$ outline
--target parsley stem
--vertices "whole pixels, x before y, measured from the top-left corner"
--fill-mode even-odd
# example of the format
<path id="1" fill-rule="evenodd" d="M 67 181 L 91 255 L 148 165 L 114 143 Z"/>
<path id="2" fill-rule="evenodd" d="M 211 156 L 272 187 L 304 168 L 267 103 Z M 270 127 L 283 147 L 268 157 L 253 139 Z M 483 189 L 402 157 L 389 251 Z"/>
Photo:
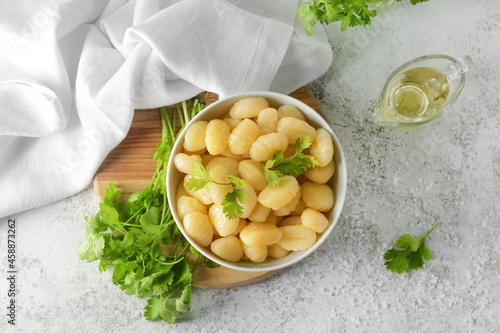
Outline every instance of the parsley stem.
<path id="1" fill-rule="evenodd" d="M 188 246 L 185 246 L 183 249 L 178 255 L 179 256 L 182 258 L 183 258 L 183 254 L 185 253 L 188 248 Z"/>
<path id="2" fill-rule="evenodd" d="M 423 239 L 424 239 L 439 225 L 437 224 L 436 224 L 428 231 L 427 232 L 424 236 Z"/>
<path id="3" fill-rule="evenodd" d="M 134 214 L 123 223 L 121 224 L 126 225 L 137 226 L 137 224 L 132 224 L 132 225 L 127 222 L 129 222 L 134 218 L 140 213 L 144 213 L 145 209 L 143 206 L 142 208 L 138 209 Z"/>
<path id="4" fill-rule="evenodd" d="M 182 102 L 182 106 L 184 114 L 184 118 L 186 121 L 186 123 L 190 121 L 191 119 L 191 118 L 187 112 L 188 111 L 187 108 L 187 104 L 185 100 L 183 101 Z"/>
<path id="5" fill-rule="evenodd" d="M 192 274 L 197 267 L 201 261 L 202 258 L 199 254 L 196 261 L 193 265 L 191 271 Z"/>
<path id="6" fill-rule="evenodd" d="M 230 185 L 235 186 L 235 184 L 231 182 L 227 183 L 218 182 L 213 180 L 209 180 L 213 183 L 219 185 Z"/>

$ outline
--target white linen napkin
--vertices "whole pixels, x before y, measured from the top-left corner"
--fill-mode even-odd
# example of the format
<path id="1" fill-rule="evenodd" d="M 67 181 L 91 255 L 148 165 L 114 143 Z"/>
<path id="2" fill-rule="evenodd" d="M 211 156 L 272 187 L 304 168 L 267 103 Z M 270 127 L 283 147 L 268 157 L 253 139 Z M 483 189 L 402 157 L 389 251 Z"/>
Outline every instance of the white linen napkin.
<path id="1" fill-rule="evenodd" d="M 154 108 L 179 102 L 206 90 L 224 96 L 249 90 L 268 90 L 289 93 L 322 75 L 332 63 L 332 52 L 323 31 L 315 27 L 315 35 L 311 37 L 305 34 L 296 15 L 298 0 L 232 0 L 139 0 L 135 1 L 117 0 L 26 0 L 0 2 L 0 217 L 5 216 L 53 202 L 76 193 L 88 186 L 103 159 L 127 134 L 135 109 Z"/>

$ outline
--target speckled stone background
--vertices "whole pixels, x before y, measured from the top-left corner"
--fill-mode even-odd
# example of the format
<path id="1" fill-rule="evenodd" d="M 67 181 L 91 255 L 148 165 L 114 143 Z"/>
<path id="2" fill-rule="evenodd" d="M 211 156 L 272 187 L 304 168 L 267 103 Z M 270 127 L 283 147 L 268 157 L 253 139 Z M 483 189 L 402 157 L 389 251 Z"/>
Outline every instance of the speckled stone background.
<path id="1" fill-rule="evenodd" d="M 158 322 L 150 323 L 143 318 L 144 300 L 126 295 L 110 282 L 110 273 L 99 274 L 96 263 L 82 263 L 77 256 L 78 246 L 86 234 L 83 216 L 95 213 L 98 204 L 91 187 L 79 194 L 51 205 L 16 215 L 18 261 L 17 332 L 350 332 L 500 332 L 500 69 L 500 3 L 496 0 L 431 0 L 417 6 L 401 3 L 380 13 L 369 29 L 355 28 L 341 33 L 337 24 L 326 27 L 334 55 L 333 64 L 325 75 L 308 86 L 322 106 L 343 146 L 347 158 L 349 178 L 347 200 L 340 220 L 333 234 L 317 252 L 304 261 L 254 285 L 234 289 L 212 290 L 194 289 L 192 311 L 173 326 Z M 414 57 L 433 53 L 442 53 L 454 56 L 470 55 L 476 64 L 468 74 L 466 86 L 454 109 L 438 121 L 418 130 L 408 131 L 379 127 L 373 123 L 371 114 L 386 77 L 398 65 Z M 401 233 L 422 234 L 436 222 L 441 223 L 429 237 L 427 244 L 434 256 L 423 269 L 399 276 L 385 270 L 382 256 Z M 10 331 L 6 322 L 6 218 L 0 221 L 0 331 Z"/>

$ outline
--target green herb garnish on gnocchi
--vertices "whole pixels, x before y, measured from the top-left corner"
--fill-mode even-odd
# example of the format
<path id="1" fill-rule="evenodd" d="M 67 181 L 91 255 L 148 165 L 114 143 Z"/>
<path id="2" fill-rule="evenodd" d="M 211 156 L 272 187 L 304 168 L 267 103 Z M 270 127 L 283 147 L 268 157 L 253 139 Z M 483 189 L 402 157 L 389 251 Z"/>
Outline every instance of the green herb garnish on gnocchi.
<path id="1" fill-rule="evenodd" d="M 303 151 L 311 146 L 311 140 L 309 136 L 306 136 L 297 138 L 294 144 L 295 152 L 290 158 L 285 158 L 283 151 L 279 151 L 269 160 L 264 165 L 266 183 L 273 187 L 283 187 L 283 180 L 285 175 L 297 177 L 305 172 L 309 169 L 319 165 L 319 162 L 314 157 L 305 155 Z"/>
<path id="2" fill-rule="evenodd" d="M 246 202 L 247 195 L 244 189 L 246 185 L 244 180 L 226 172 L 226 176 L 231 182 L 221 182 L 213 180 L 209 173 L 201 163 L 196 160 L 193 160 L 194 164 L 194 168 L 189 171 L 191 177 L 186 181 L 185 185 L 188 190 L 197 191 L 202 189 L 206 185 L 211 182 L 215 184 L 224 186 L 229 185 L 233 187 L 232 192 L 227 192 L 221 202 L 221 204 L 223 211 L 227 218 L 233 219 L 243 214 L 243 206 Z"/>

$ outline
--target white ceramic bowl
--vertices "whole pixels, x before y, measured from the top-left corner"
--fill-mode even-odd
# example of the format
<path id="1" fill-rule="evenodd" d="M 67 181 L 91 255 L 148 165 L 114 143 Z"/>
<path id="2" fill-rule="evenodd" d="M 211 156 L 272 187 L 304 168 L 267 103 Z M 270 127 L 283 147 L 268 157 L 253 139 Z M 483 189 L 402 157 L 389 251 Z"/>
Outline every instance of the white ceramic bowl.
<path id="1" fill-rule="evenodd" d="M 207 121 L 225 116 L 233 104 L 243 98 L 255 96 L 263 96 L 269 101 L 270 107 L 277 107 L 284 104 L 292 104 L 299 108 L 305 116 L 309 124 L 316 128 L 325 128 L 332 136 L 335 150 L 334 155 L 336 171 L 329 183 L 332 187 L 335 197 L 335 203 L 333 208 L 325 214 L 330 222 L 329 226 L 312 247 L 304 251 L 290 252 L 285 258 L 277 259 L 268 257 L 264 262 L 258 263 L 242 260 L 236 263 L 224 260 L 212 253 L 209 248 L 205 248 L 198 245 L 187 234 L 177 213 L 176 194 L 179 183 L 183 180 L 185 175 L 179 172 L 174 166 L 173 157 L 178 153 L 182 152 L 183 148 L 184 137 L 187 127 L 180 133 L 179 138 L 174 145 L 168 165 L 167 176 L 167 190 L 168 200 L 174 219 L 183 235 L 200 253 L 219 264 L 235 270 L 253 272 L 261 272 L 278 270 L 298 262 L 314 252 L 327 238 L 334 228 L 340 216 L 346 195 L 347 181 L 347 175 L 345 159 L 340 143 L 327 122 L 313 109 L 302 102 L 287 95 L 271 92 L 258 91 L 244 93 L 221 99 L 207 107 L 192 119 L 191 123 L 200 120 Z"/>

